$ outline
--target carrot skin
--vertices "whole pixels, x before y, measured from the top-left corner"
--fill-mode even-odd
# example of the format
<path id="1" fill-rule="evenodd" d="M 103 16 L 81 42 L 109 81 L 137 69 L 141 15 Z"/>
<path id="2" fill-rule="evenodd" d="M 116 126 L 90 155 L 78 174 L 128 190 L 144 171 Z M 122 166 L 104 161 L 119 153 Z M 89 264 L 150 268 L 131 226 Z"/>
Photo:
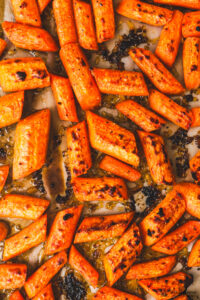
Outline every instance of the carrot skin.
<path id="1" fill-rule="evenodd" d="M 189 256 L 188 261 L 187 263 L 188 267 L 199 267 L 200 265 L 200 240 L 197 240 L 195 244 L 193 246 Z"/>
<path id="2" fill-rule="evenodd" d="M 9 299 L 10 300 L 24 300 L 24 299 L 21 294 L 17 289 L 14 293 L 13 292 Z"/>
<path id="3" fill-rule="evenodd" d="M 43 289 L 42 290 L 42 291 L 33 298 L 31 299 L 34 300 L 53 300 L 55 299 L 54 296 L 51 283 L 48 285 Z"/>
<path id="4" fill-rule="evenodd" d="M 200 151 L 198 151 L 194 157 L 189 161 L 190 168 L 192 175 L 192 176 L 197 184 L 200 180 Z"/>
<path id="5" fill-rule="evenodd" d="M 176 300 L 189 300 L 188 296 L 186 295 L 181 295 L 175 298 L 173 299 Z"/>
<path id="6" fill-rule="evenodd" d="M 128 300 L 142 300 L 142 299 L 138 297 L 131 294 L 126 293 L 116 289 L 110 287 L 104 286 L 105 287 L 100 288 L 96 294 L 94 295 L 93 300 Z"/>
<path id="7" fill-rule="evenodd" d="M 2 191 L 6 182 L 8 176 L 9 170 L 9 166 L 7 165 L 3 165 L 5 166 L 0 166 L 0 192 Z"/>
<path id="8" fill-rule="evenodd" d="M 164 4 L 175 6 L 179 6 L 188 8 L 193 9 L 200 9 L 200 1 L 198 0 L 154 0 L 155 3 Z"/>
<path id="9" fill-rule="evenodd" d="M 0 38 L 0 57 L 2 55 L 7 45 L 6 41 Z"/>
<path id="10" fill-rule="evenodd" d="M 8 263 L 10 264 L 1 264 L 0 267 L 0 289 L 14 289 L 21 288 L 24 284 L 26 279 L 27 273 L 27 266 L 24 264 L 12 264 Z"/>
<path id="11" fill-rule="evenodd" d="M 191 127 L 196 127 L 200 126 L 200 107 L 194 107 L 196 108 L 191 108 L 190 113 L 191 113 L 192 121 Z"/>
<path id="12" fill-rule="evenodd" d="M 42 14 L 44 10 L 50 2 L 52 0 L 37 0 L 39 8 L 40 14 Z"/>
<path id="13" fill-rule="evenodd" d="M 200 18 L 200 11 L 195 11 L 197 12 L 189 12 L 184 14 L 182 25 L 182 34 L 184 38 L 191 37 L 200 37 L 200 31 L 198 31 L 199 22 Z"/>
<path id="14" fill-rule="evenodd" d="M 0 222 L 0 241 L 4 240 L 6 237 L 8 233 L 8 227 L 6 223 L 2 222 Z"/>

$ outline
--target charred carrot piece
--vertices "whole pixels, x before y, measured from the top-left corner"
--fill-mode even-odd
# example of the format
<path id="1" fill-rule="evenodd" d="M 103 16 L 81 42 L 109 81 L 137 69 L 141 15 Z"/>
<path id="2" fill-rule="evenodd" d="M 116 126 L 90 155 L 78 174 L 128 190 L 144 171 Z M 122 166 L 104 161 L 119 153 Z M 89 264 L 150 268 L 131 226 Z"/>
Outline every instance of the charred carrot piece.
<path id="1" fill-rule="evenodd" d="M 49 205 L 49 201 L 47 200 L 42 199 L 23 195 L 15 194 L 6 194 L 0 201 L 0 217 L 19 218 L 33 220 L 40 218 L 45 211 Z"/>
<path id="2" fill-rule="evenodd" d="M 151 90 L 149 98 L 149 104 L 152 110 L 156 111 L 158 113 L 178 126 L 182 127 L 183 129 L 188 130 L 190 127 L 192 122 L 191 113 L 190 113 L 183 107 L 179 105 L 171 99 L 165 95 L 156 90 Z"/>
<path id="3" fill-rule="evenodd" d="M 6 223 L 2 222 L 0 222 L 0 241 L 4 240 L 6 237 L 8 233 L 8 227 Z"/>
<path id="4" fill-rule="evenodd" d="M 99 178 L 75 178 L 72 183 L 73 188 L 75 196 L 79 201 L 94 201 L 98 200 L 105 201 L 122 201 L 128 199 L 127 189 L 125 184 L 123 180 L 119 178 L 109 177 L 103 177 Z"/>
<path id="5" fill-rule="evenodd" d="M 40 14 L 42 14 L 44 10 L 50 2 L 52 0 L 37 0 L 39 8 Z"/>
<path id="6" fill-rule="evenodd" d="M 50 281 L 60 270 L 66 263 L 67 261 L 67 255 L 64 250 L 48 260 L 28 278 L 24 285 L 25 290 L 29 298 L 31 298 L 37 295 Z"/>
<path id="7" fill-rule="evenodd" d="M 1 192 L 6 182 L 8 176 L 9 170 L 9 166 L 7 165 L 3 166 L 0 166 L 0 192 Z"/>
<path id="8" fill-rule="evenodd" d="M 92 0 L 92 3 L 95 20 L 96 29 L 97 41 L 98 43 L 102 43 L 113 38 L 114 38 L 115 32 L 115 22 L 113 5 L 113 1 L 111 0 Z"/>
<path id="9" fill-rule="evenodd" d="M 84 121 L 72 127 L 68 128 L 66 133 L 67 137 L 67 145 L 69 160 L 69 164 L 72 178 L 77 177 L 81 175 L 86 174 L 89 169 L 91 168 L 92 164 L 91 154 L 88 135 L 87 129 L 85 120 Z"/>
<path id="10" fill-rule="evenodd" d="M 162 26 L 169 22 L 172 18 L 173 13 L 171 10 L 161 7 L 150 4 L 136 0 L 122 0 L 117 8 L 117 13 L 126 17 L 148 24 L 155 26 Z"/>
<path id="11" fill-rule="evenodd" d="M 106 171 L 114 174 L 118 176 L 126 179 L 130 181 L 136 181 L 140 179 L 141 175 L 141 173 L 130 166 L 125 164 L 122 162 L 112 157 L 106 155 L 102 160 L 99 165 L 100 168 Z"/>
<path id="12" fill-rule="evenodd" d="M 178 10 L 175 10 L 171 21 L 164 26 L 161 32 L 160 38 L 157 46 L 155 52 L 156 56 L 165 63 L 166 66 L 170 67 L 174 64 L 178 51 L 180 43 L 182 36 L 182 25 L 183 13 Z"/>
<path id="13" fill-rule="evenodd" d="M 122 276 L 133 263 L 136 259 L 136 257 L 141 254 L 140 253 L 143 247 L 141 241 L 140 234 L 138 226 L 135 225 L 137 224 L 132 224 L 130 228 L 125 232 L 117 242 L 104 257 L 104 266 L 108 283 L 110 287 L 111 286 Z"/>
<path id="14" fill-rule="evenodd" d="M 105 286 L 98 290 L 98 292 L 94 295 L 93 300 L 117 300 L 142 300 L 142 299 L 138 297 L 131 294 L 126 293 L 116 289 L 109 287 Z"/>
<path id="15" fill-rule="evenodd" d="M 56 299 L 54 297 L 52 286 L 50 283 L 49 285 L 48 285 L 43 289 L 42 290 L 40 293 L 33 298 L 31 299 L 34 300 L 52 300 Z"/>
<path id="16" fill-rule="evenodd" d="M 27 266 L 24 264 L 12 264 L 8 263 L 10 264 L 1 264 L 0 267 L 0 289 L 14 289 L 21 288 L 24 284 L 26 279 L 27 273 Z"/>
<path id="17" fill-rule="evenodd" d="M 90 50 L 98 50 L 98 46 L 97 42 L 95 29 L 94 25 L 92 9 L 90 4 L 83 1 L 75 0 L 73 0 L 74 12 L 76 25 L 78 36 L 79 43 L 81 47 Z"/>
<path id="18" fill-rule="evenodd" d="M 183 195 L 174 189 L 169 192 L 165 198 L 144 218 L 140 224 L 141 235 L 142 235 L 144 245 L 149 246 L 153 245 L 163 237 L 176 223 L 181 217 L 184 213 L 186 208 L 185 199 L 184 195 Z"/>
<path id="19" fill-rule="evenodd" d="M 144 107 L 136 102 L 132 100 L 126 100 L 122 102 L 121 102 L 116 105 L 116 108 L 123 114 L 139 126 L 145 131 L 149 132 L 160 129 L 162 125 L 166 123 L 166 121 L 158 116 L 154 113 Z"/>
<path id="20" fill-rule="evenodd" d="M 200 9 L 200 1 L 198 0 L 154 0 L 155 3 L 165 4 L 174 6 L 178 6 L 194 9 Z"/>
<path id="21" fill-rule="evenodd" d="M 0 38 L 0 57 L 2 55 L 7 45 L 6 41 Z"/>
<path id="22" fill-rule="evenodd" d="M 184 14 L 182 25 L 182 33 L 183 37 L 187 38 L 188 37 L 200 37 L 200 28 L 199 24 L 200 16 L 200 11 L 195 11 L 197 12 L 189 12 Z"/>
<path id="23" fill-rule="evenodd" d="M 188 264 L 187 262 L 188 267 L 199 267 L 200 265 L 200 240 L 197 240 L 195 244 L 193 246 L 188 259 Z"/>
<path id="24" fill-rule="evenodd" d="M 81 243 L 93 241 L 97 240 L 101 240 L 109 238 L 113 238 L 122 235 L 128 226 L 132 219 L 135 213 L 131 212 L 130 213 L 126 213 L 114 215 L 102 216 L 98 216 L 88 217 L 84 218 L 77 230 L 75 236 L 74 243 Z"/>
<path id="25" fill-rule="evenodd" d="M 200 126 L 200 107 L 194 107 L 196 108 L 192 108 L 190 111 L 192 119 L 192 122 L 191 127 L 195 127 Z"/>
<path id="26" fill-rule="evenodd" d="M 189 161 L 190 168 L 192 175 L 192 176 L 197 183 L 200 181 L 200 151 L 198 151 L 194 157 Z"/>
<path id="27" fill-rule="evenodd" d="M 154 278 L 164 276 L 166 275 L 172 270 L 176 263 L 176 256 L 168 256 L 170 257 L 165 257 L 150 261 L 133 265 L 130 269 L 126 276 L 126 279 L 135 279 L 139 280 L 143 279 Z"/>
<path id="28" fill-rule="evenodd" d="M 138 72 L 121 71 L 117 70 L 105 69 L 94 68 L 92 72 L 95 77 L 97 84 L 99 88 L 102 93 L 111 94 L 116 94 L 134 96 L 147 96 L 148 94 L 148 90 L 142 73 Z"/>
<path id="29" fill-rule="evenodd" d="M 77 40 L 77 36 L 75 22 L 74 17 L 72 0 L 53 0 L 53 10 L 56 23 L 57 31 L 58 36 L 61 47 L 69 43 L 75 43 Z"/>
<path id="30" fill-rule="evenodd" d="M 160 136 L 155 134 L 143 132 L 144 131 L 138 131 L 138 133 L 141 143 L 143 147 L 148 166 L 152 177 L 154 181 L 158 184 L 164 184 L 169 185 L 173 184 L 174 178 L 172 171 L 171 165 L 166 151 L 163 138 Z"/>
<path id="31" fill-rule="evenodd" d="M 86 57 L 77 43 L 68 44 L 63 47 L 60 52 L 61 59 L 63 63 L 76 96 L 78 101 L 80 105 L 83 110 L 88 110 L 100 105 L 101 101 L 101 94 L 91 73 Z"/>
<path id="32" fill-rule="evenodd" d="M 21 294 L 17 289 L 14 293 L 13 292 L 9 299 L 10 300 L 24 300 L 24 299 Z"/>
<path id="33" fill-rule="evenodd" d="M 89 135 L 91 146 L 97 150 L 107 154 L 134 166 L 138 168 L 139 162 L 139 158 L 137 152 L 137 147 L 134 135 L 133 133 L 123 128 L 115 123 L 88 111 L 86 114 L 89 131 Z"/>
<path id="34" fill-rule="evenodd" d="M 42 25 L 41 20 L 38 5 L 36 0 L 11 0 L 12 5 L 16 22 L 27 24 L 38 27 L 42 27 L 40 26 Z"/>
<path id="35" fill-rule="evenodd" d="M 39 219 L 13 236 L 5 240 L 3 256 L 3 261 L 6 261 L 21 254 L 34 247 L 38 245 L 46 240 L 47 219 L 47 215 L 44 215 Z"/>
<path id="36" fill-rule="evenodd" d="M 179 94 L 183 92 L 184 90 L 183 86 L 178 82 L 175 78 L 165 67 L 160 61 L 151 51 L 140 48 L 135 48 L 131 50 L 130 50 L 129 54 L 133 60 L 137 65 L 160 91 L 167 94 Z"/>
<path id="37" fill-rule="evenodd" d="M 188 296 L 186 295 L 181 295 L 175 298 L 173 299 L 176 300 L 189 300 Z"/>
<path id="38" fill-rule="evenodd" d="M 81 254 L 72 244 L 69 255 L 69 262 L 70 266 L 80 273 L 88 283 L 92 285 L 93 287 L 97 287 L 99 276 L 98 272 L 96 270 Z"/>
<path id="39" fill-rule="evenodd" d="M 48 256 L 66 249 L 69 248 L 72 242 L 74 235 L 83 207 L 84 206 L 80 205 L 78 206 L 72 207 L 58 212 L 51 227 L 49 235 L 47 239 L 46 245 L 46 249 L 45 251 Z"/>
<path id="40" fill-rule="evenodd" d="M 45 162 L 48 143 L 50 123 L 50 110 L 46 109 L 35 113 L 20 121 L 17 125 L 15 136 L 14 152 L 13 171 L 13 179 L 19 179 L 24 177 L 41 168 Z"/>
<path id="41" fill-rule="evenodd" d="M 179 272 L 174 274 L 160 278 L 156 279 L 148 279 L 139 281 L 140 286 L 148 293 L 154 297 L 158 300 L 164 300 L 171 299 L 175 297 L 184 292 L 187 288 L 192 282 L 192 276 L 187 274 L 183 272 Z"/>
<path id="42" fill-rule="evenodd" d="M 6 21 L 2 23 L 2 27 L 4 31 L 4 32 L 10 41 L 17 47 L 26 49 L 31 50 L 43 51 L 54 52 L 58 51 L 58 48 L 54 40 L 50 34 L 45 30 L 40 28 L 38 28 L 24 24 L 17 23 L 13 22 L 8 22 Z"/>
<path id="43" fill-rule="evenodd" d="M 46 87 L 50 85 L 50 77 L 45 65 L 42 59 L 37 57 L 28 57 L 24 58 L 16 58 L 4 60 L 0 62 L 0 84 L 4 92 L 11 92 L 31 89 L 42 88 Z"/>

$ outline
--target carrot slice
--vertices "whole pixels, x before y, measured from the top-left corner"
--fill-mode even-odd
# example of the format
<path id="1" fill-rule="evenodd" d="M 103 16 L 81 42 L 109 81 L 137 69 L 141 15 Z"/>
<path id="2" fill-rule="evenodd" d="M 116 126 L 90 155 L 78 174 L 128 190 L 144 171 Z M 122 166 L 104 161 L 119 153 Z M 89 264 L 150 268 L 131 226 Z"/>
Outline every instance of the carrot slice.
<path id="1" fill-rule="evenodd" d="M 148 90 L 142 73 L 138 72 L 121 71 L 117 70 L 105 69 L 93 68 L 92 72 L 95 77 L 97 84 L 99 88 L 102 93 L 111 94 L 127 95 L 132 96 L 147 96 L 148 94 Z"/>
<path id="2" fill-rule="evenodd" d="M 196 108 L 192 108 L 190 111 L 192 118 L 192 122 L 191 127 L 195 127 L 200 126 L 200 107 L 194 107 Z"/>
<path id="3" fill-rule="evenodd" d="M 40 293 L 33 298 L 31 299 L 34 300 L 53 300 L 55 299 L 54 296 L 52 288 L 52 285 L 50 284 L 48 285 L 43 289 L 42 290 Z"/>
<path id="4" fill-rule="evenodd" d="M 0 241 L 4 240 L 6 237 L 8 233 L 8 227 L 6 223 L 2 222 L 0 222 Z"/>
<path id="5" fill-rule="evenodd" d="M 39 8 L 40 14 L 42 14 L 44 10 L 50 2 L 52 0 L 37 0 Z"/>
<path id="6" fill-rule="evenodd" d="M 13 292 L 9 299 L 10 300 L 24 300 L 24 299 L 21 294 L 17 289 L 14 293 Z"/>
<path id="7" fill-rule="evenodd" d="M 190 168 L 192 175 L 192 176 L 197 184 L 200 180 L 200 149 L 196 154 L 189 162 Z"/>
<path id="8" fill-rule="evenodd" d="M 140 255 L 143 246 L 141 241 L 139 229 L 136 225 L 137 224 L 132 224 L 130 228 L 125 232 L 117 242 L 104 257 L 104 266 L 109 286 L 112 286 L 127 270 L 133 263 L 136 259 L 137 256 Z"/>
<path id="9" fill-rule="evenodd" d="M 88 217 L 84 218 L 77 230 L 75 236 L 74 243 L 81 243 L 93 241 L 97 240 L 101 240 L 109 238 L 113 238 L 119 236 L 121 236 L 128 226 L 132 219 L 135 213 L 131 212 L 130 213 L 126 213 L 114 215 L 102 216 L 96 216 Z"/>
<path id="10" fill-rule="evenodd" d="M 101 95 L 94 79 L 91 73 L 86 57 L 77 43 L 72 44 L 67 44 L 61 49 L 60 53 L 61 59 L 63 63 L 76 96 L 78 101 L 80 105 L 83 110 L 88 110 L 100 105 L 101 101 Z"/>
<path id="11" fill-rule="evenodd" d="M 6 182 L 8 176 L 9 170 L 9 166 L 7 165 L 3 166 L 0 166 L 0 192 L 2 191 Z"/>
<path id="12" fill-rule="evenodd" d="M 24 284 L 26 279 L 27 273 L 27 266 L 24 264 L 12 264 L 8 263 L 10 264 L 0 264 L 0 289 L 14 289 L 21 288 Z"/>
<path id="13" fill-rule="evenodd" d="M 175 298 L 173 299 L 176 300 L 189 300 L 188 296 L 186 295 L 181 295 Z"/>
<path id="14" fill-rule="evenodd" d="M 105 286 L 98 290 L 98 292 L 94 295 L 93 300 L 128 300 L 142 300 L 142 299 L 138 297 L 131 294 L 126 293 L 116 289 L 109 287 Z"/>
<path id="15" fill-rule="evenodd" d="M 15 136 L 14 154 L 13 169 L 13 179 L 19 179 L 24 177 L 28 175 L 41 168 L 45 162 L 48 143 L 49 132 L 50 124 L 50 110 L 46 109 L 35 113 L 20 121 L 17 125 Z"/>
<path id="16" fill-rule="evenodd" d="M 58 212 L 51 227 L 49 235 L 47 239 L 46 245 L 46 249 L 45 251 L 48 256 L 66 249 L 69 248 L 72 242 L 74 235 L 83 207 L 84 206 L 80 205 L 78 206 L 72 207 Z"/>
<path id="17" fill-rule="evenodd" d="M 200 11 L 195 11 L 197 12 L 189 12 L 184 14 L 184 16 L 182 24 L 182 33 L 183 37 L 187 38 L 188 37 L 200 37 L 200 28 L 199 24 L 200 16 Z"/>
<path id="18" fill-rule="evenodd" d="M 194 9 L 200 9 L 200 0 L 154 0 L 155 3 L 165 4 L 184 7 Z"/>
<path id="19" fill-rule="evenodd" d="M 130 119 L 139 126 L 145 131 L 149 132 L 160 129 L 162 125 L 166 123 L 166 121 L 158 116 L 154 113 L 144 107 L 136 102 L 132 100 L 125 100 L 125 101 L 118 103 L 116 106 L 117 109 L 128 118 Z"/>
<path id="20" fill-rule="evenodd" d="M 144 218 L 140 224 L 140 228 L 143 241 L 146 246 L 150 246 L 154 244 L 162 238 L 176 223 L 181 217 L 184 214 L 186 206 L 185 201 L 185 196 L 174 189 L 169 192 L 165 198 Z"/>
<path id="21" fill-rule="evenodd" d="M 137 147 L 134 135 L 133 133 L 112 122 L 89 111 L 86 114 L 89 131 L 89 135 L 91 146 L 97 150 L 105 153 L 134 166 L 138 168 L 139 162 L 139 158 L 137 152 Z"/>
<path id="22" fill-rule="evenodd" d="M 187 262 L 188 267 L 199 267 L 200 265 L 200 240 L 197 240 L 195 244 L 193 246 L 188 259 L 188 264 Z"/>
<path id="23" fill-rule="evenodd" d="M 4 41 L 4 40 L 0 38 L 0 57 L 2 55 L 7 45 L 6 41 Z"/>
<path id="24" fill-rule="evenodd" d="M 37 295 L 50 281 L 62 268 L 66 263 L 67 261 L 67 256 L 64 250 L 48 260 L 28 278 L 24 285 L 25 290 L 29 298 L 31 298 Z"/>
<path id="25" fill-rule="evenodd" d="M 184 90 L 183 86 L 178 82 L 175 78 L 165 67 L 160 61 L 151 51 L 140 48 L 135 48 L 131 50 L 130 50 L 129 54 L 133 60 L 137 65 L 146 75 L 159 90 L 164 93 L 169 94 L 179 94 L 183 92 Z"/>
<path id="26" fill-rule="evenodd" d="M 87 129 L 85 120 L 84 121 L 72 127 L 68 128 L 66 133 L 67 137 L 67 145 L 69 160 L 69 164 L 72 178 L 80 176 L 87 173 L 87 171 L 91 168 L 92 164 L 91 154 L 88 135 Z"/>

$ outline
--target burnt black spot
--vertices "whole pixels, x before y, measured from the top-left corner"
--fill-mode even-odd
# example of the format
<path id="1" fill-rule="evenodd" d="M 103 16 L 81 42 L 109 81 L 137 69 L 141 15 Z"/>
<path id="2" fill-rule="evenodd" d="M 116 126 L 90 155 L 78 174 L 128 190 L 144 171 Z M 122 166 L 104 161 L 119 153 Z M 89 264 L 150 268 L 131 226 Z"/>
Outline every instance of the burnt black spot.
<path id="1" fill-rule="evenodd" d="M 34 74 L 32 75 L 34 79 L 35 78 L 42 79 L 46 78 L 48 74 L 47 74 L 46 70 L 35 70 Z"/>
<path id="2" fill-rule="evenodd" d="M 23 1 L 25 2 L 22 2 L 22 5 L 21 3 L 20 8 L 26 8 L 27 6 L 27 2 Z"/>
<path id="3" fill-rule="evenodd" d="M 196 65 L 192 65 L 191 67 L 191 71 L 196 71 L 198 68 L 198 66 Z"/>
<path id="4" fill-rule="evenodd" d="M 197 26 L 196 29 L 199 33 L 200 30 L 200 26 Z"/>
<path id="5" fill-rule="evenodd" d="M 16 76 L 19 81 L 25 81 L 27 74 L 26 76 L 26 72 L 24 72 L 18 71 L 17 73 L 16 71 Z"/>
<path id="6" fill-rule="evenodd" d="M 0 160 L 5 160 L 7 156 L 7 154 L 4 148 L 0 148 Z"/>
<path id="7" fill-rule="evenodd" d="M 188 242 L 186 241 L 188 241 L 187 237 L 183 236 L 182 241 Z"/>
<path id="8" fill-rule="evenodd" d="M 71 134 L 72 134 L 73 141 L 79 140 L 78 139 L 78 138 L 75 132 L 73 130 Z"/>
<path id="9" fill-rule="evenodd" d="M 147 230 L 147 235 L 150 236 L 152 236 L 152 233 L 150 229 Z"/>
<path id="10" fill-rule="evenodd" d="M 187 94 L 189 95 L 185 95 L 185 98 L 187 102 L 192 102 L 193 100 L 193 95 L 191 94 Z"/>
<path id="11" fill-rule="evenodd" d="M 84 60 L 82 58 L 81 60 L 81 64 L 82 66 L 86 66 L 86 64 Z"/>
<path id="12" fill-rule="evenodd" d="M 161 217 L 165 216 L 164 215 L 163 209 L 161 208 L 159 208 L 158 215 Z"/>

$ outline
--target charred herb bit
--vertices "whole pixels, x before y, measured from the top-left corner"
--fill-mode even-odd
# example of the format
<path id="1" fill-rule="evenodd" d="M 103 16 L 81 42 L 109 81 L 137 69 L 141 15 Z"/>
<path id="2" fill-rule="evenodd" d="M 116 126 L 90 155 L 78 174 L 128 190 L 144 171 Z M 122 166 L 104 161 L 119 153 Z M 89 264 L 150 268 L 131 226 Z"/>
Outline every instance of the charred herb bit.
<path id="1" fill-rule="evenodd" d="M 32 176 L 34 180 L 33 181 L 34 185 L 42 194 L 45 193 L 45 189 L 43 184 L 42 175 L 42 171 L 41 169 L 37 171 L 32 174 Z"/>
<path id="2" fill-rule="evenodd" d="M 73 273 L 70 273 L 66 276 L 65 276 L 64 280 L 59 282 L 60 287 L 62 290 L 64 294 L 66 294 L 68 299 L 71 300 L 83 300 L 86 295 L 86 291 L 84 287 L 81 282 L 77 279 L 75 277 Z"/>
<path id="3" fill-rule="evenodd" d="M 196 146 L 200 149 L 200 135 L 196 135 L 194 138 Z"/>
<path id="4" fill-rule="evenodd" d="M 147 195 L 146 201 L 146 205 L 149 207 L 153 205 L 158 198 L 160 198 L 161 194 L 161 192 L 159 190 L 152 186 L 146 186 L 148 187 L 143 187 L 141 191 L 146 197 Z"/>
<path id="5" fill-rule="evenodd" d="M 192 142 L 194 138 L 192 137 L 188 137 L 187 135 L 187 131 L 181 128 L 179 128 L 170 138 L 171 141 L 173 145 L 178 146 L 184 146 L 191 143 Z"/>
<path id="6" fill-rule="evenodd" d="M 188 102 L 192 102 L 193 100 L 193 95 L 191 94 L 187 94 L 189 95 L 185 95 L 185 100 Z"/>
<path id="7" fill-rule="evenodd" d="M 7 156 L 7 154 L 4 148 L 0 148 L 0 160 L 5 160 Z"/>
<path id="8" fill-rule="evenodd" d="M 178 155 L 180 156 L 177 156 L 175 162 L 176 160 L 176 172 L 178 177 L 185 178 L 187 174 L 186 173 L 189 168 L 189 157 L 188 150 L 186 148 L 182 148 L 178 150 Z"/>

